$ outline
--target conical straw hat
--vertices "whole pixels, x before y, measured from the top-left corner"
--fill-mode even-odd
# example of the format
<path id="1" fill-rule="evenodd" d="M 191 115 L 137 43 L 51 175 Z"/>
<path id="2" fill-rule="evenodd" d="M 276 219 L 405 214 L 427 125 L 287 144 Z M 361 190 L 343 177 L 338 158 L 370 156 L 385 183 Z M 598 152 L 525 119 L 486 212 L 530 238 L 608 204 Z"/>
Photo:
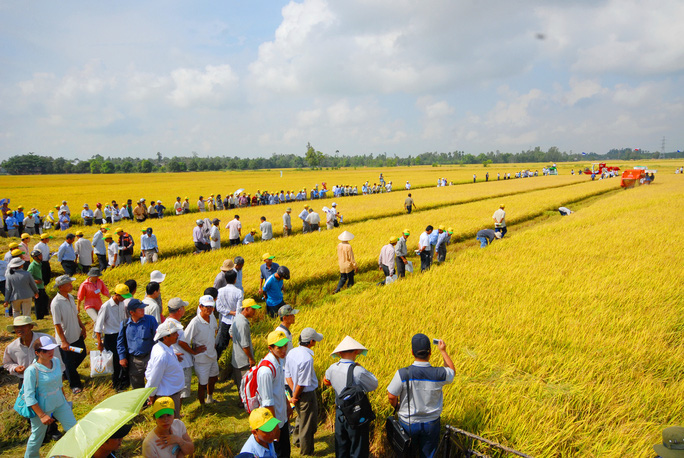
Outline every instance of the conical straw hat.
<path id="1" fill-rule="evenodd" d="M 333 356 L 340 356 L 336 353 L 347 351 L 362 350 L 361 354 L 365 356 L 367 353 L 368 349 L 362 345 L 357 341 L 350 336 L 346 336 L 330 355 Z"/>
<path id="2" fill-rule="evenodd" d="M 339 240 L 344 241 L 349 241 L 353 239 L 354 237 L 354 235 L 349 232 L 345 230 L 345 231 L 341 233 L 338 237 Z"/>

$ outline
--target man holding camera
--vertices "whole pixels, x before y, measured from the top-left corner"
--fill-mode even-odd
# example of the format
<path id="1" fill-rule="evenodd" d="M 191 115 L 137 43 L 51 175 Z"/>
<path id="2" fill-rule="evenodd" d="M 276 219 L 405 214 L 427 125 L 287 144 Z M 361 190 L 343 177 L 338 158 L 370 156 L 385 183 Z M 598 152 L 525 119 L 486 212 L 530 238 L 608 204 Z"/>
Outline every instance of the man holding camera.
<path id="1" fill-rule="evenodd" d="M 413 364 L 406 368 L 399 369 L 395 374 L 387 389 L 389 402 L 397 411 L 401 425 L 411 438 L 412 448 L 416 455 L 422 457 L 433 457 L 439 444 L 440 434 L 440 416 L 443 409 L 443 396 L 442 387 L 453 381 L 455 373 L 454 365 L 446 350 L 446 346 L 443 340 L 436 339 L 432 340 L 441 353 L 445 367 L 432 367 L 429 361 L 431 354 L 431 341 L 425 334 L 418 333 L 412 337 L 412 353 L 415 360 Z"/>

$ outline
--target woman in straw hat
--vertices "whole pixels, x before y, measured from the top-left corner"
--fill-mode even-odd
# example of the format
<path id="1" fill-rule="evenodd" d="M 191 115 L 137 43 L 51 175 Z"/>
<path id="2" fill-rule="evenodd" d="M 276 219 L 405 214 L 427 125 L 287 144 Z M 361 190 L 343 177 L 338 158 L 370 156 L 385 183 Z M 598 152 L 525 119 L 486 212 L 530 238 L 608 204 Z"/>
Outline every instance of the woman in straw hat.
<path id="1" fill-rule="evenodd" d="M 354 235 L 347 231 L 343 231 L 338 237 L 341 242 L 338 244 L 337 249 L 338 259 L 340 270 L 340 279 L 336 288 L 333 294 L 338 293 L 347 282 L 349 288 L 354 285 L 354 276 L 355 272 L 358 272 L 358 265 L 356 264 L 352 248 L 348 241 L 353 239 Z"/>

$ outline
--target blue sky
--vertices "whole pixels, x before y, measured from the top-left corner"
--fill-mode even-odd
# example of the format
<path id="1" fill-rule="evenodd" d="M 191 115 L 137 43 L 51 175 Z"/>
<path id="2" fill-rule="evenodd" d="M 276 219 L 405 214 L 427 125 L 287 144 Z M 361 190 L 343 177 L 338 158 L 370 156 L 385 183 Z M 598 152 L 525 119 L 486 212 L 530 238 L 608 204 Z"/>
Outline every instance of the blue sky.
<path id="1" fill-rule="evenodd" d="M 537 146 L 602 153 L 613 147 L 630 147 L 658 151 L 665 136 L 667 152 L 684 148 L 684 42 L 679 31 L 684 20 L 684 2 L 671 0 L 555 1 L 491 1 L 327 0 L 276 1 L 246 1 L 49 2 L 0 2 L 0 160 L 29 152 L 74 158 L 120 156 L 191 155 L 267 156 L 273 153 L 305 154 L 307 141 L 325 153 L 409 155 L 429 151 L 464 151 L 475 154 L 496 150 L 515 152 Z"/>

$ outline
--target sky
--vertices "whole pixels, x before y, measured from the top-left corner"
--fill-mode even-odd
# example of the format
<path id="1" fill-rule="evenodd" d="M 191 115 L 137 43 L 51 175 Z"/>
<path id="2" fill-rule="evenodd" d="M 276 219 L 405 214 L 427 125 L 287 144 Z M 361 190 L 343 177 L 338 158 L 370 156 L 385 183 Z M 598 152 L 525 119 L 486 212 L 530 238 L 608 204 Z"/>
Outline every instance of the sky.
<path id="1" fill-rule="evenodd" d="M 487 151 L 518 152 L 539 146 L 545 150 L 556 145 L 561 151 L 606 153 L 611 148 L 639 148 L 652 151 L 673 151 L 684 149 L 684 3 L 680 0 L 547 0 L 543 1 L 407 0 L 277 0 L 61 2 L 0 0 L 0 160 L 27 153 L 85 159 L 97 154 L 107 157 L 210 156 L 268 157 L 274 153 L 305 155 L 307 143 L 329 155 L 383 154 L 405 156 L 427 152 L 463 151 L 476 155 Z"/>

